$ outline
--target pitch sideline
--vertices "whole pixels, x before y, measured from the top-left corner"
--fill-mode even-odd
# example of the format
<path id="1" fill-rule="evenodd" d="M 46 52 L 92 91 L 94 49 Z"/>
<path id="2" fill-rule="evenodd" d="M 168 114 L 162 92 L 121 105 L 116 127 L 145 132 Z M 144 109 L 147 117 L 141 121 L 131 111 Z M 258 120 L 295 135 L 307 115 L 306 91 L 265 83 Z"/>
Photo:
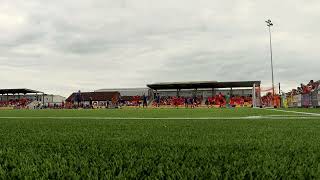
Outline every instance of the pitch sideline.
<path id="1" fill-rule="evenodd" d="M 291 113 L 300 114 L 307 115 L 316 116 L 320 116 L 320 114 L 318 113 L 303 112 L 297 111 L 291 111 L 276 109 L 268 109 L 264 108 L 265 110 L 274 111 Z"/>
<path id="2" fill-rule="evenodd" d="M 293 119 L 291 120 L 298 119 L 320 119 L 320 117 L 318 116 L 302 116 L 282 115 L 284 116 L 278 115 L 267 115 L 263 116 L 254 116 L 234 117 L 162 117 L 111 117 L 49 117 L 51 116 L 45 117 L 28 117 L 24 116 L 18 117 L 0 117 L 0 119 L 53 119 L 57 120 L 62 119 L 85 119 L 104 120 L 252 120 L 256 119 L 257 120 L 261 119 L 264 120 L 272 119 L 283 120 L 288 120 Z"/>

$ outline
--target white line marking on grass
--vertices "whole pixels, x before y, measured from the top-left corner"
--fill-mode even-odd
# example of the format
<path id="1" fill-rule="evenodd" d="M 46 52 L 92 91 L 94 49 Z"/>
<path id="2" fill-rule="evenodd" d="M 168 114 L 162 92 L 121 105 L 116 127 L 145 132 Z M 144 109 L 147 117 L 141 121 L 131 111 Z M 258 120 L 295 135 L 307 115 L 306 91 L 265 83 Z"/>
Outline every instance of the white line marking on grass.
<path id="1" fill-rule="evenodd" d="M 101 120 L 242 120 L 261 119 L 267 119 L 265 120 L 272 119 L 320 119 L 320 117 L 318 116 L 289 116 L 283 115 L 285 116 L 275 115 L 268 115 L 264 116 L 255 116 L 235 117 L 0 117 L 0 119 L 57 119 L 76 119 Z"/>
<path id="2" fill-rule="evenodd" d="M 300 114 L 302 115 L 265 115 L 263 116 L 270 117 L 310 117 L 310 115 L 306 115 Z M 312 115 L 311 117 L 313 117 Z M 316 117 L 315 115 L 314 117 Z"/>
<path id="3" fill-rule="evenodd" d="M 273 111 L 286 112 L 298 114 L 308 115 L 315 116 L 320 116 L 320 114 L 318 113 L 303 112 L 295 111 L 291 111 L 276 109 L 267 109 L 265 110 Z"/>

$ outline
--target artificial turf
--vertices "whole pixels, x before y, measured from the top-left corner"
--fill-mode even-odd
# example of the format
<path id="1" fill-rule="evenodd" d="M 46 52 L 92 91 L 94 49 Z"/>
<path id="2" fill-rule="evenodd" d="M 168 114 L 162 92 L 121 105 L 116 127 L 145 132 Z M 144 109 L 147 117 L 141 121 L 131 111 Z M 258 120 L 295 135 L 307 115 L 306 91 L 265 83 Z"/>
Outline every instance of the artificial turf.
<path id="1" fill-rule="evenodd" d="M 253 116 L 276 115 L 292 115 L 292 113 L 288 112 L 268 111 L 263 109 L 255 108 L 236 108 L 232 109 L 224 108 L 198 108 L 194 109 L 178 108 L 159 108 L 161 109 L 151 108 L 146 109 L 140 108 L 126 108 L 122 109 L 84 109 L 62 110 L 59 109 L 57 110 L 5 110 L 0 111 L 0 117 L 135 117 L 139 118 L 156 117 L 184 117 L 188 118 L 207 117 L 242 117 Z"/>
<path id="2" fill-rule="evenodd" d="M 0 179 L 62 179 L 113 179 L 117 178 L 136 179 L 167 179 L 172 178 L 205 179 L 228 178 L 243 179 L 320 178 L 320 117 L 307 116 L 303 119 L 286 119 L 278 115 L 298 115 L 293 113 L 259 109 L 244 108 L 234 109 L 204 109 L 127 109 L 109 110 L 105 109 L 95 110 L 28 110 L 0 111 Z M 277 115 L 279 119 L 195 119 L 199 117 L 238 117 L 267 116 L 270 115 Z M 170 119 L 124 119 L 127 117 L 161 117 Z M 121 119 L 100 119 L 95 117 L 124 117 Z M 318 110 L 312 110 L 313 113 L 320 113 Z M 56 119 L 47 117 L 61 117 Z M 62 117 L 75 117 L 71 119 Z M 83 119 L 76 117 L 88 117 Z"/>

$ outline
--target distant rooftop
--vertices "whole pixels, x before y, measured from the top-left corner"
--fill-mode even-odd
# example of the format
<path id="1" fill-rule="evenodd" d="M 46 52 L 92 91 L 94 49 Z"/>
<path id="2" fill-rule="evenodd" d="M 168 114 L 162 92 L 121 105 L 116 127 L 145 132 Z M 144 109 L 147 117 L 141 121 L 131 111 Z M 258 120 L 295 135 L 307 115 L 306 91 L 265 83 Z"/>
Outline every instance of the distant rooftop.
<path id="1" fill-rule="evenodd" d="M 18 89 L 0 89 L 0 94 L 4 95 L 7 94 L 30 94 L 43 93 L 43 92 L 35 90 L 28 89 L 24 88 L 20 88 Z"/>
<path id="2" fill-rule="evenodd" d="M 89 100 L 96 101 L 101 101 L 112 100 L 112 98 L 119 96 L 120 96 L 120 93 L 118 92 L 80 92 L 80 94 L 77 92 L 76 92 L 72 94 L 65 100 L 68 102 L 76 101 L 78 99 L 76 98 L 80 98 L 82 102 L 83 101 L 91 101 Z M 79 97 L 77 97 L 78 95 Z"/>
<path id="3" fill-rule="evenodd" d="M 148 90 L 148 88 L 146 87 L 142 87 L 144 88 L 108 88 L 95 90 L 95 92 L 99 92 L 112 91 L 134 91 L 141 90 L 139 91 L 144 90 Z"/>

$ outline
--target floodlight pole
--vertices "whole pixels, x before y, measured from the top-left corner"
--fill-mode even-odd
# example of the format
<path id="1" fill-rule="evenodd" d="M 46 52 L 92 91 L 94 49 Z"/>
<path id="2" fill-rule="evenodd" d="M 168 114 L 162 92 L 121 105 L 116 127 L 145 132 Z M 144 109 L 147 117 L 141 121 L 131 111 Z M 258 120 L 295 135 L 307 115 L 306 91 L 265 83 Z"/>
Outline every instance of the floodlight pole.
<path id="1" fill-rule="evenodd" d="M 271 64 L 272 80 L 272 92 L 273 98 L 272 102 L 273 100 L 273 105 L 275 106 L 274 100 L 275 94 L 274 79 L 274 73 L 273 62 L 273 58 L 272 43 L 271 28 L 272 25 L 273 27 L 273 24 L 270 19 L 266 21 L 267 25 L 269 29 L 270 45 L 270 52 Z"/>

